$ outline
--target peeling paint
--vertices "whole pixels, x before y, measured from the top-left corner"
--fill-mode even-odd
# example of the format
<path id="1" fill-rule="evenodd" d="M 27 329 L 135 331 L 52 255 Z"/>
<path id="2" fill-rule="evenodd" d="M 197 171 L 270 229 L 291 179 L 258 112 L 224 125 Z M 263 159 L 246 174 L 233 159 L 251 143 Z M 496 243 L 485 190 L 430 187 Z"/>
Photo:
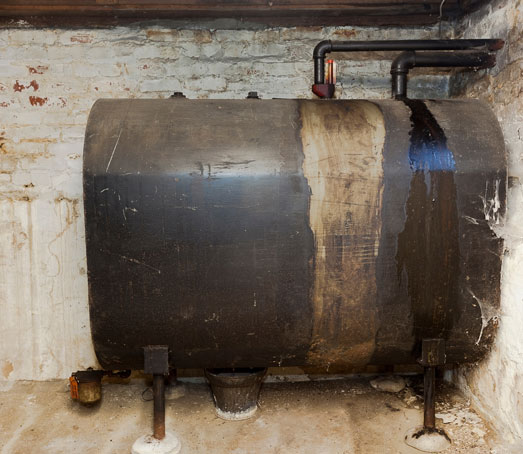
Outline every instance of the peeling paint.
<path id="1" fill-rule="evenodd" d="M 301 133 L 304 155 L 303 170 L 311 189 L 310 222 L 315 240 L 315 278 L 313 292 L 314 315 L 313 344 L 309 357 L 311 364 L 367 364 L 372 356 L 375 346 L 375 334 L 377 329 L 375 317 L 376 309 L 362 302 L 377 300 L 368 295 L 376 294 L 375 269 L 379 243 L 381 222 L 380 218 L 382 194 L 382 155 L 385 138 L 384 117 L 375 105 L 363 101 L 352 103 L 350 109 L 333 103 L 329 109 L 322 103 L 302 103 L 302 128 Z"/>
<path id="2" fill-rule="evenodd" d="M 4 379 L 8 379 L 10 374 L 13 372 L 14 368 L 13 364 L 9 361 L 5 361 L 2 367 L 2 374 L 4 378 Z"/>
<path id="3" fill-rule="evenodd" d="M 32 106 L 37 106 L 35 105 L 42 106 L 46 103 L 47 103 L 48 99 L 47 97 L 45 98 L 38 97 L 34 96 L 30 96 L 29 99 L 29 101 Z"/>
<path id="4" fill-rule="evenodd" d="M 43 73 L 49 69 L 49 67 L 48 66 L 40 65 L 39 65 L 35 67 L 29 66 L 27 67 L 30 74 L 45 74 Z"/>
<path id="5" fill-rule="evenodd" d="M 523 3 L 518 0 L 502 0 L 490 6 L 486 6 L 461 22 L 461 37 L 469 39 L 490 36 L 505 39 L 505 46 L 499 53 L 497 67 L 490 71 L 453 79 L 451 86 L 454 95 L 478 98 L 488 102 L 497 116 L 504 135 L 509 165 L 509 184 L 506 216 L 500 218 L 499 211 L 499 181 L 493 178 L 482 193 L 478 194 L 478 202 L 483 210 L 484 218 L 480 220 L 488 223 L 494 235 L 503 239 L 505 247 L 502 266 L 500 313 L 484 311 L 490 307 L 489 302 L 470 294 L 481 309 L 482 327 L 478 341 L 491 323 L 499 323 L 498 333 L 489 356 L 473 369 L 463 368 L 457 376 L 458 385 L 487 417 L 506 442 L 514 444 L 506 452 L 519 452 L 523 450 L 523 341 L 521 333 L 523 322 L 523 169 L 522 163 L 523 143 L 521 128 L 523 121 L 523 21 Z"/>

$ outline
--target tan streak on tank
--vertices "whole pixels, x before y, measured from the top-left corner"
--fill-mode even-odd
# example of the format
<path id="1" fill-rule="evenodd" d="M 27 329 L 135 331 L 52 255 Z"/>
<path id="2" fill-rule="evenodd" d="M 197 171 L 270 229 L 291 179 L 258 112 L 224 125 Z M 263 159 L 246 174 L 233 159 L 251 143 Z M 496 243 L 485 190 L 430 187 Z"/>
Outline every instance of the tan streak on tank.
<path id="1" fill-rule="evenodd" d="M 310 204 L 310 224 L 315 240 L 315 274 L 313 291 L 314 317 L 312 343 L 308 358 L 309 364 L 346 365 L 362 365 L 368 363 L 375 349 L 376 317 L 376 305 L 365 303 L 369 301 L 375 302 L 377 293 L 375 276 L 381 225 L 380 219 L 382 196 L 382 156 L 385 138 L 384 119 L 378 107 L 372 103 L 364 101 L 346 104 L 331 102 L 303 102 L 301 106 L 302 128 L 301 133 L 304 155 L 303 169 L 312 193 Z"/>

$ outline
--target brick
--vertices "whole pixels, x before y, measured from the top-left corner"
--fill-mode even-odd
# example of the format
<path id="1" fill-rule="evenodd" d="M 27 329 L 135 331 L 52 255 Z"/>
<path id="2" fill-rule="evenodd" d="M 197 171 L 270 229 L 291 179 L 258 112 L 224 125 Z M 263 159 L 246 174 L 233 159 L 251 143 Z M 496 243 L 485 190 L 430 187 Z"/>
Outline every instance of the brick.
<path id="1" fill-rule="evenodd" d="M 159 80 L 147 80 L 141 83 L 139 90 L 146 93 L 153 92 L 167 92 L 182 91 L 182 85 L 179 80 L 171 79 L 161 79 Z"/>
<path id="2" fill-rule="evenodd" d="M 225 79 L 220 77 L 214 77 L 200 77 L 193 79 L 188 79 L 184 81 L 184 86 L 189 90 L 196 91 L 194 90 L 217 91 L 222 91 L 226 89 L 227 83 Z"/>
<path id="3" fill-rule="evenodd" d="M 28 30 L 14 29 L 9 31 L 9 44 L 12 46 L 22 46 L 30 44 L 35 45 L 43 46 L 44 45 L 50 45 L 55 43 L 57 39 L 57 32 L 50 30 L 42 30 L 34 29 Z"/>

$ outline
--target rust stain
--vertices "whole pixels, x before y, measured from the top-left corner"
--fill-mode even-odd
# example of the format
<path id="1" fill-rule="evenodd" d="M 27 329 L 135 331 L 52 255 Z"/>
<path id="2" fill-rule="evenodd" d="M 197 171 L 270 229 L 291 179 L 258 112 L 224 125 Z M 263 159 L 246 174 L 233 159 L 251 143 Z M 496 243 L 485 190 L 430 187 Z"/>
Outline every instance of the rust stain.
<path id="1" fill-rule="evenodd" d="M 0 107 L 7 107 L 11 104 L 10 103 L 6 102 L 0 102 Z"/>
<path id="2" fill-rule="evenodd" d="M 356 36 L 357 35 L 357 31 L 353 30 L 336 30 L 333 34 L 344 38 L 352 38 Z"/>
<path id="3" fill-rule="evenodd" d="M 43 106 L 48 100 L 48 98 L 43 98 L 35 96 L 29 96 L 29 100 L 31 105 L 33 106 L 40 105 L 38 106 Z"/>
<path id="4" fill-rule="evenodd" d="M 2 367 L 2 374 L 5 379 L 7 379 L 14 369 L 13 364 L 9 361 L 5 361 L 3 366 Z"/>
<path id="5" fill-rule="evenodd" d="M 370 360 L 375 348 L 375 334 L 377 329 L 375 272 L 379 243 L 381 223 L 380 219 L 382 196 L 382 154 L 385 137 L 384 121 L 381 112 L 374 104 L 362 101 L 339 103 L 305 102 L 301 104 L 302 127 L 301 134 L 305 158 L 303 168 L 312 193 L 309 211 L 310 225 L 315 237 L 315 275 L 312 294 L 314 309 L 313 338 L 308 360 L 310 364 L 349 365 L 364 365 Z"/>
<path id="6" fill-rule="evenodd" d="M 16 92 L 20 92 L 24 90 L 25 88 L 25 86 L 21 84 L 20 84 L 18 80 L 16 80 L 15 84 L 13 86 L 14 91 Z"/>
<path id="7" fill-rule="evenodd" d="M 30 74 L 44 74 L 45 71 L 48 70 L 48 66 L 39 65 L 35 67 L 28 66 L 28 68 Z"/>
<path id="8" fill-rule="evenodd" d="M 6 148 L 6 140 L 7 140 L 4 133 L 0 133 L 0 152 L 3 154 L 7 154 L 8 152 Z"/>
<path id="9" fill-rule="evenodd" d="M 22 92 L 22 91 L 31 87 L 34 91 L 38 91 L 39 85 L 36 81 L 37 80 L 33 80 L 27 85 L 20 84 L 20 83 L 17 79 L 15 83 L 13 86 L 14 91 L 17 92 Z"/>
<path id="10" fill-rule="evenodd" d="M 178 36 L 179 32 L 176 30 L 165 31 L 155 30 L 146 30 L 146 35 L 147 39 L 163 39 L 168 37 L 172 37 L 174 38 Z"/>
<path id="11" fill-rule="evenodd" d="M 70 39 L 71 42 L 84 43 L 91 43 L 92 41 L 91 36 L 87 34 L 79 34 L 77 35 L 71 36 Z"/>

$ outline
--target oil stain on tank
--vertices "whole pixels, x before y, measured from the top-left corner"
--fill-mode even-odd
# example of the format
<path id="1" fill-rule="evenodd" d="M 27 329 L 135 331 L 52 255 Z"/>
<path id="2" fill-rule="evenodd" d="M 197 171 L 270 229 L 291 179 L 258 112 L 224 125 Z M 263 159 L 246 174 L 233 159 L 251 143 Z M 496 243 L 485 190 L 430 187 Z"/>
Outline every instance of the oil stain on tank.
<path id="1" fill-rule="evenodd" d="M 458 284 L 460 255 L 459 250 L 459 227 L 456 188 L 454 179 L 455 163 L 453 152 L 449 150 L 444 132 L 423 101 L 406 99 L 402 101 L 412 110 L 410 118 L 412 126 L 410 134 L 409 162 L 412 173 L 409 195 L 406 204 L 406 220 L 403 231 L 398 235 L 398 246 L 396 258 L 398 278 L 402 280 L 406 276 L 413 320 L 414 349 L 419 348 L 419 341 L 423 338 L 447 338 L 458 316 Z"/>

